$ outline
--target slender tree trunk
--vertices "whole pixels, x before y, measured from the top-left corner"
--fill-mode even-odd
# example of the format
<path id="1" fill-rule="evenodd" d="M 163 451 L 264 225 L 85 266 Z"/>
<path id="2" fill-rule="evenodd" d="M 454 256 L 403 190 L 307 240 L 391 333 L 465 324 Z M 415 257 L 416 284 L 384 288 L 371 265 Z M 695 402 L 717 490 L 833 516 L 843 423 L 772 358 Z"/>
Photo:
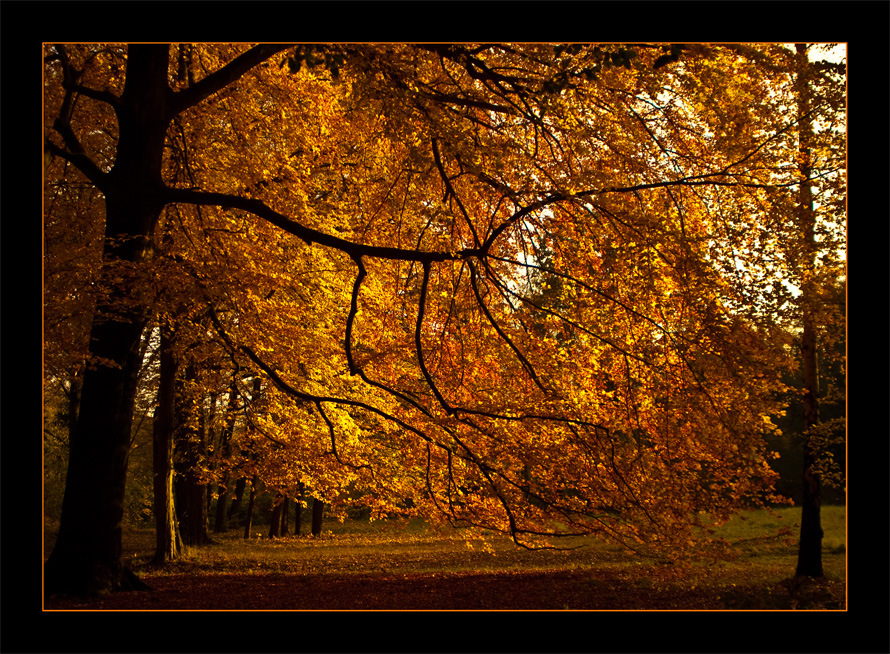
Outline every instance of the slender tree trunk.
<path id="1" fill-rule="evenodd" d="M 312 517 L 311 532 L 314 537 L 321 534 L 324 509 L 324 501 L 318 498 L 314 498 L 312 512 Z"/>
<path id="2" fill-rule="evenodd" d="M 251 535 L 252 520 L 255 506 L 255 499 L 257 479 L 256 475 L 251 482 L 246 521 L 244 532 L 244 539 L 249 539 Z"/>
<path id="3" fill-rule="evenodd" d="M 301 481 L 298 485 L 298 492 L 295 503 L 296 507 L 295 514 L 294 532 L 298 537 L 301 533 L 302 521 L 302 514 L 304 495 L 304 486 Z"/>
<path id="4" fill-rule="evenodd" d="M 205 451 L 201 402 L 195 402 L 187 396 L 187 391 L 183 391 L 177 399 L 176 447 L 179 452 L 176 462 L 176 504 L 183 543 L 193 547 L 209 544 L 207 502 L 207 485 L 201 480 L 197 470 Z M 193 366 L 188 366 L 185 382 L 194 381 L 197 375 Z"/>
<path id="5" fill-rule="evenodd" d="M 228 457 L 231 451 L 231 438 L 234 430 L 235 416 L 238 401 L 234 382 L 229 391 L 229 397 L 224 428 L 221 434 L 220 450 L 224 458 Z M 214 526 L 214 531 L 222 533 L 228 530 L 226 505 L 228 496 L 229 475 L 227 471 L 219 485 L 219 489 L 217 503 Z"/>
<path id="6" fill-rule="evenodd" d="M 226 505 L 228 496 L 228 491 L 227 487 L 228 481 L 228 475 L 226 474 L 218 486 L 217 503 L 215 512 L 214 527 L 213 531 L 216 533 L 225 533 L 228 529 Z"/>
<path id="7" fill-rule="evenodd" d="M 283 508 L 282 496 L 279 491 L 276 496 L 276 501 L 272 511 L 270 523 L 269 538 L 276 538 L 281 536 L 280 526 L 281 528 L 281 516 Z"/>
<path id="8" fill-rule="evenodd" d="M 816 353 L 816 333 L 813 307 L 816 291 L 812 279 L 816 265 L 815 214 L 810 183 L 802 183 L 799 192 L 799 231 L 801 239 L 800 249 L 805 280 L 801 288 L 802 322 L 801 346 L 804 389 L 804 457 L 802 513 L 798 561 L 796 576 L 820 577 L 824 575 L 822 561 L 821 492 L 821 480 L 816 468 L 818 454 L 813 437 L 814 429 L 819 421 L 818 388 L 818 375 Z M 811 176 L 810 145 L 813 135 L 810 114 L 810 94 L 806 72 L 809 67 L 806 45 L 797 44 L 798 71 L 797 90 L 797 110 L 800 118 L 799 167 L 801 175 L 806 179 Z"/>
<path id="9" fill-rule="evenodd" d="M 280 533 L 282 537 L 288 535 L 289 527 L 289 505 L 288 497 L 285 495 L 282 500 L 281 524 Z"/>
<path id="10" fill-rule="evenodd" d="M 160 379 L 158 393 L 158 406 L 155 416 L 153 438 L 154 511 L 156 523 L 156 546 L 154 562 L 159 564 L 178 559 L 181 554 L 182 543 L 176 517 L 173 485 L 174 469 L 173 457 L 174 451 L 175 380 L 178 363 L 172 350 L 171 335 L 168 328 L 163 327 L 161 332 L 160 347 Z"/>
<path id="11" fill-rule="evenodd" d="M 241 477 L 236 481 L 234 496 L 232 503 L 227 512 L 227 518 L 231 519 L 240 509 L 246 487 L 247 481 L 246 477 Z"/>
<path id="12" fill-rule="evenodd" d="M 103 595 L 117 590 L 145 586 L 123 568 L 121 557 L 121 532 L 126 474 L 137 379 L 141 364 L 138 345 L 149 313 L 133 279 L 122 278 L 119 263 L 137 264 L 151 258 L 150 238 L 163 206 L 161 170 L 167 121 L 168 86 L 167 81 L 168 45 L 131 46 L 128 57 L 126 82 L 118 110 L 119 138 L 115 162 L 103 185 L 106 218 L 103 272 L 111 282 L 109 300 L 98 307 L 91 330 L 90 350 L 91 360 L 84 374 L 79 415 L 71 449 L 58 538 L 45 568 L 45 591 L 81 595 Z"/>

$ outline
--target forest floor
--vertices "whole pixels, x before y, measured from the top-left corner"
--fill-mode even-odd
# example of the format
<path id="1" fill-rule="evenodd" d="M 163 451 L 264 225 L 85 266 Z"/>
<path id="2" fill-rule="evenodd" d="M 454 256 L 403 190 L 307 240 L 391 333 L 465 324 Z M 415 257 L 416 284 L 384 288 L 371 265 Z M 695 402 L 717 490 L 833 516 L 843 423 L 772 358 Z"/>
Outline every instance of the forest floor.
<path id="1" fill-rule="evenodd" d="M 797 509 L 782 509 L 771 515 L 762 510 L 735 517 L 725 529 L 733 546 L 731 559 L 668 565 L 631 556 L 615 545 L 588 541 L 580 549 L 532 551 L 516 548 L 508 540 L 492 539 L 487 547 L 469 547 L 460 535 L 435 532 L 415 523 L 354 521 L 326 523 L 322 535 L 263 538 L 266 528 L 258 527 L 248 541 L 235 532 L 213 535 L 214 545 L 188 549 L 182 560 L 159 569 L 149 564 L 153 548 L 152 529 L 128 529 L 123 540 L 127 564 L 154 590 L 116 593 L 104 599 L 44 598 L 44 610 L 78 611 L 377 610 L 499 610 L 694 610 L 844 610 L 846 606 L 846 563 L 843 507 L 826 507 L 823 517 L 825 581 L 796 584 L 791 580 L 796 562 Z M 46 555 L 53 535 L 47 534 Z"/>

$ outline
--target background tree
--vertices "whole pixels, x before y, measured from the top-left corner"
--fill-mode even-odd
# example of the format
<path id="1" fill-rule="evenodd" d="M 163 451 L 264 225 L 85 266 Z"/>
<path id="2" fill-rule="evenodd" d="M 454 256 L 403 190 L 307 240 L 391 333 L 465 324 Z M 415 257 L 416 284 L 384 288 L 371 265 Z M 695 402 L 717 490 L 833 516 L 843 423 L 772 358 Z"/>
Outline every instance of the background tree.
<path id="1" fill-rule="evenodd" d="M 826 58 L 832 51 L 831 43 L 817 48 L 801 43 L 792 48 L 780 45 L 730 48 L 738 57 L 739 65 L 753 72 L 719 88 L 743 87 L 750 96 L 758 97 L 759 112 L 749 111 L 735 123 L 763 143 L 764 166 L 778 183 L 751 191 L 738 208 L 763 218 L 755 230 L 749 230 L 747 219 L 735 217 L 718 232 L 724 240 L 723 265 L 727 277 L 744 289 L 744 306 L 737 307 L 761 325 L 761 330 L 785 331 L 791 337 L 786 346 L 786 364 L 800 369 L 803 412 L 803 468 L 802 519 L 798 576 L 822 577 L 820 512 L 822 475 L 843 486 L 842 473 L 831 451 L 845 442 L 845 434 L 836 421 L 823 425 L 819 415 L 819 351 L 826 366 L 844 366 L 844 353 L 837 349 L 845 331 L 844 300 L 837 301 L 836 288 L 844 288 L 846 244 L 846 132 L 845 128 L 846 92 L 845 62 Z"/>

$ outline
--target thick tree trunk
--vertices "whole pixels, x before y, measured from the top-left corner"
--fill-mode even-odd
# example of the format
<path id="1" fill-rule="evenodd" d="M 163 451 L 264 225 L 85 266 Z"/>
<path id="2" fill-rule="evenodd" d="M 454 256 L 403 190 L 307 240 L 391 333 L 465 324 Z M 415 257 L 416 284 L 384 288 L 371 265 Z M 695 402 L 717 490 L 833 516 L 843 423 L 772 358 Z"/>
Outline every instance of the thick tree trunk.
<path id="1" fill-rule="evenodd" d="M 178 559 L 181 555 L 182 543 L 176 517 L 173 482 L 174 474 L 174 452 L 175 380 L 178 363 L 172 349 L 171 335 L 165 326 L 161 331 L 160 348 L 160 377 L 158 393 L 158 406 L 155 417 L 153 439 L 154 510 L 156 523 L 156 548 L 153 563 L 160 564 Z"/>
<path id="2" fill-rule="evenodd" d="M 121 368 L 104 365 L 90 366 L 85 373 L 79 418 L 71 447 L 58 537 L 45 570 L 46 592 L 86 595 L 103 595 L 115 590 L 131 588 L 132 584 L 125 576 L 121 561 L 121 535 L 127 462 L 139 360 L 139 340 L 144 322 L 135 318 L 127 323 L 110 322 L 96 325 L 93 330 L 93 354 L 108 360 L 121 362 Z"/>
<path id="3" fill-rule="evenodd" d="M 801 348 L 804 389 L 804 450 L 803 495 L 797 576 L 820 577 L 824 575 L 822 562 L 821 493 L 821 480 L 816 468 L 818 454 L 813 439 L 813 431 L 819 421 L 818 384 L 815 319 L 812 303 L 818 300 L 812 278 L 815 272 L 817 245 L 815 237 L 816 220 L 810 183 L 801 183 L 799 193 L 799 223 L 801 266 L 805 276 L 801 290 L 802 320 Z M 808 180 L 812 173 L 811 162 L 812 121 L 810 117 L 810 95 L 807 72 L 809 65 L 806 45 L 797 44 L 798 71 L 797 90 L 797 111 L 800 118 L 799 169 L 803 178 Z"/>
<path id="4" fill-rule="evenodd" d="M 139 344 L 148 313 L 134 280 L 121 275 L 132 264 L 138 264 L 151 256 L 150 238 L 163 206 L 161 168 L 167 117 L 168 86 L 167 81 L 168 46 L 151 45 L 130 47 L 126 82 L 117 113 L 120 135 L 115 162 L 104 183 L 106 228 L 102 271 L 111 282 L 109 300 L 97 308 L 91 331 L 89 364 L 84 374 L 79 415 L 71 449 L 58 538 L 45 568 L 45 590 L 50 593 L 99 595 L 139 586 L 138 580 L 124 570 L 121 560 L 121 534 L 127 461 L 138 372 L 140 368 Z"/>

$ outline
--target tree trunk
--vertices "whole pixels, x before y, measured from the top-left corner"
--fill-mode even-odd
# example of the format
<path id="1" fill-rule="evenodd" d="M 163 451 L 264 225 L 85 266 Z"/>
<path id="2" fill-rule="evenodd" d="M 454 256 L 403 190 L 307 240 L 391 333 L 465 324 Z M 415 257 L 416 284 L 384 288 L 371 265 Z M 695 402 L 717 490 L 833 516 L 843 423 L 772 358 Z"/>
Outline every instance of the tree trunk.
<path id="1" fill-rule="evenodd" d="M 183 543 L 192 546 L 200 546 L 209 544 L 207 502 L 207 486 L 201 479 L 198 473 L 198 468 L 205 452 L 202 411 L 202 402 L 194 402 L 184 391 L 177 396 L 176 448 L 179 452 L 176 462 L 176 504 Z M 197 375 L 195 368 L 190 365 L 187 370 L 185 382 L 193 381 Z"/>
<path id="2" fill-rule="evenodd" d="M 178 559 L 181 554 L 182 543 L 176 517 L 173 487 L 174 465 L 173 460 L 174 450 L 175 380 L 178 363 L 172 350 L 171 334 L 169 328 L 163 327 L 161 331 L 160 348 L 160 377 L 158 393 L 158 405 L 155 416 L 153 438 L 154 509 L 156 524 L 156 548 L 153 562 L 159 564 Z"/>
<path id="3" fill-rule="evenodd" d="M 70 385 L 67 394 L 68 404 L 67 419 L 69 444 L 73 438 L 76 428 L 80 404 L 80 399 L 81 375 L 76 372 L 71 374 Z"/>
<path id="4" fill-rule="evenodd" d="M 281 516 L 283 508 L 282 496 L 279 491 L 276 498 L 276 502 L 273 508 L 272 514 L 270 522 L 269 539 L 280 537 Z"/>
<path id="5" fill-rule="evenodd" d="M 313 502 L 312 517 L 311 532 L 314 537 L 321 534 L 324 509 L 324 501 L 315 497 Z"/>
<path id="6" fill-rule="evenodd" d="M 97 307 L 91 331 L 89 364 L 84 374 L 79 415 L 71 449 L 58 537 L 45 569 L 45 591 L 78 595 L 104 595 L 117 590 L 145 586 L 124 570 L 121 560 L 121 539 L 127 459 L 129 449 L 137 376 L 141 366 L 139 347 L 148 312 L 134 279 L 126 279 L 119 264 L 139 264 L 151 257 L 150 238 L 163 206 L 161 169 L 167 121 L 168 85 L 167 81 L 168 45 L 131 46 L 128 58 L 126 82 L 118 110 L 119 138 L 115 164 L 103 180 L 106 219 L 102 274 L 110 281 L 108 301 Z"/>
<path id="7" fill-rule="evenodd" d="M 801 268 L 804 272 L 804 282 L 801 289 L 802 323 L 801 347 L 804 390 L 804 450 L 803 495 L 799 551 L 796 576 L 820 577 L 824 575 L 822 562 L 821 493 L 821 480 L 816 468 L 818 454 L 813 439 L 814 429 L 819 421 L 818 390 L 818 375 L 816 353 L 816 334 L 813 304 L 817 299 L 812 277 L 815 272 L 817 247 L 815 236 L 816 220 L 810 183 L 801 183 L 799 193 L 799 213 L 800 253 L 803 258 Z M 811 176 L 810 146 L 813 136 L 807 71 L 809 67 L 806 45 L 797 44 L 798 71 L 797 90 L 797 111 L 800 118 L 799 170 L 805 180 Z"/>
<path id="8" fill-rule="evenodd" d="M 289 529 L 289 506 L 288 497 L 284 496 L 282 500 L 281 525 L 280 532 L 281 536 L 287 536 Z"/>
<path id="9" fill-rule="evenodd" d="M 250 489 L 250 493 L 247 512 L 246 521 L 244 532 L 244 539 L 249 539 L 251 535 L 252 520 L 255 506 L 255 499 L 257 479 L 255 475 L 252 481 Z"/>
<path id="10" fill-rule="evenodd" d="M 247 481 L 246 477 L 241 477 L 236 481 L 234 496 L 232 503 L 227 512 L 227 518 L 231 519 L 240 509 L 246 487 Z"/>
<path id="11" fill-rule="evenodd" d="M 104 323 L 93 327 L 93 354 L 122 364 L 120 368 L 105 365 L 91 366 L 85 373 L 80 412 L 74 437 L 71 443 L 66 484 L 57 540 L 45 570 L 46 592 L 81 595 L 105 595 L 115 590 L 132 588 L 121 562 L 121 540 L 127 460 L 138 370 L 139 339 L 144 322 L 135 318 L 127 323 Z"/>
<path id="12" fill-rule="evenodd" d="M 231 451 L 231 438 L 234 430 L 235 414 L 237 407 L 237 393 L 234 382 L 230 389 L 225 424 L 220 439 L 220 449 L 224 458 L 228 458 Z M 214 526 L 214 531 L 220 533 L 228 531 L 226 504 L 228 496 L 229 473 L 227 471 L 219 485 L 218 495 Z"/>
<path id="13" fill-rule="evenodd" d="M 295 515 L 294 534 L 298 536 L 301 534 L 303 502 L 304 498 L 304 486 L 301 481 L 298 485 L 298 492 L 295 503 L 296 506 Z"/>
<path id="14" fill-rule="evenodd" d="M 219 485 L 213 531 L 216 533 L 225 533 L 228 529 L 226 505 L 228 494 L 227 483 L 228 485 L 228 475 L 226 475 Z"/>

